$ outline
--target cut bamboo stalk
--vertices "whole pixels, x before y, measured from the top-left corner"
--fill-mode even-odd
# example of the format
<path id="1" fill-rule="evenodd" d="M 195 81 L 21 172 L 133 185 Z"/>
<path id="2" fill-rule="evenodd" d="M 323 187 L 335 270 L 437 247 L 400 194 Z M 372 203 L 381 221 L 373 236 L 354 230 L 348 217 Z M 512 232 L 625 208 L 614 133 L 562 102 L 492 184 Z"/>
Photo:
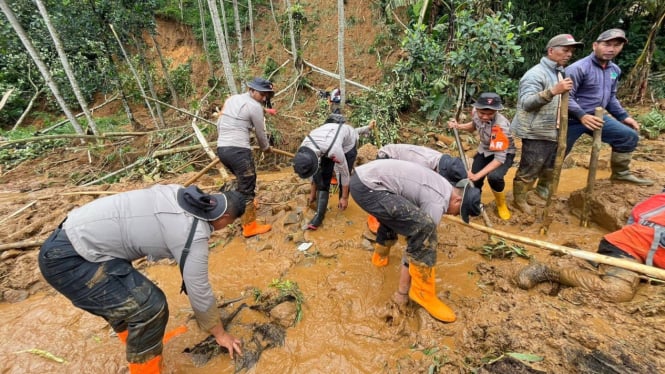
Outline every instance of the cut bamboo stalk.
<path id="1" fill-rule="evenodd" d="M 453 222 L 470 226 L 472 228 L 477 230 L 531 246 L 569 255 L 578 258 L 599 263 L 610 265 L 633 271 L 661 280 L 665 281 L 665 270 L 658 268 L 634 262 L 582 250 L 575 249 L 559 245 L 506 232 L 472 223 L 466 224 L 459 218 L 454 216 L 444 215 L 443 219 Z"/>

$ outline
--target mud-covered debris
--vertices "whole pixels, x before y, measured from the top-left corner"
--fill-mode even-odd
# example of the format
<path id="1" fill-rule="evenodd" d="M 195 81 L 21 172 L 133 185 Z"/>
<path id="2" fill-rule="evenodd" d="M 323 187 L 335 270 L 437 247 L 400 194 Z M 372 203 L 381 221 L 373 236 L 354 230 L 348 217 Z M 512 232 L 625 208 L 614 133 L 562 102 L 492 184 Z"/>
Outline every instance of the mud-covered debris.
<path id="1" fill-rule="evenodd" d="M 254 325 L 252 337 L 249 342 L 245 342 L 243 345 L 243 355 L 235 357 L 235 372 L 238 372 L 244 369 L 251 369 L 258 361 L 263 351 L 279 346 L 283 346 L 285 338 L 285 329 L 275 324 L 270 323 L 266 324 L 262 324 Z"/>
<path id="2" fill-rule="evenodd" d="M 588 353 L 582 351 L 578 351 L 572 362 L 576 368 L 578 373 L 585 374 L 605 373 L 620 374 L 645 373 L 654 373 L 658 372 L 655 366 L 651 363 L 641 359 L 642 362 L 638 362 L 629 354 L 622 351 L 611 354 L 598 350 L 594 350 Z"/>
<path id="3" fill-rule="evenodd" d="M 483 366 L 476 372 L 479 374 L 545 374 L 546 372 L 534 369 L 521 361 L 515 358 L 509 356 L 505 356 L 499 360 Z"/>

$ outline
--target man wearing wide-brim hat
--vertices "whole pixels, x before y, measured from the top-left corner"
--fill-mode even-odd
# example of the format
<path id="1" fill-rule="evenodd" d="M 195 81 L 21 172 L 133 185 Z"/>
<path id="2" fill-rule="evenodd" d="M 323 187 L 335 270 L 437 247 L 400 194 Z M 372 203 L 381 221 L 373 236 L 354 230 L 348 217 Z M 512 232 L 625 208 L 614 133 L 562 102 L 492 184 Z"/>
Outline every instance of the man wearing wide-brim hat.
<path id="1" fill-rule="evenodd" d="M 248 91 L 243 94 L 232 95 L 225 101 L 221 114 L 217 122 L 218 137 L 217 142 L 217 155 L 222 163 L 237 179 L 237 190 L 245 196 L 247 206 L 245 214 L 242 219 L 243 237 L 249 237 L 271 231 L 271 224 L 259 224 L 256 220 L 256 207 L 254 203 L 257 177 L 253 155 L 250 143 L 250 130 L 254 130 L 259 147 L 264 152 L 270 152 L 271 148 L 266 131 L 263 104 L 269 101 L 274 93 L 273 84 L 264 78 L 256 77 L 248 85 Z"/>
<path id="2" fill-rule="evenodd" d="M 516 136 L 522 139 L 522 153 L 517 171 L 513 180 L 513 197 L 512 206 L 523 213 L 532 214 L 532 210 L 527 200 L 526 195 L 537 179 L 536 192 L 539 197 L 547 199 L 551 191 L 557 147 L 561 99 L 561 95 L 571 90 L 573 86 L 573 80 L 564 76 L 564 68 L 571 59 L 575 49 L 583 45 L 575 40 L 571 34 L 559 34 L 550 39 L 546 46 L 545 53 L 538 64 L 529 69 L 520 80 L 516 113 L 511 124 L 511 129 Z"/>
<path id="3" fill-rule="evenodd" d="M 79 308 L 105 319 L 126 346 L 126 356 L 130 373 L 160 373 L 165 329 L 170 316 L 164 291 L 132 266 L 132 261 L 145 257 L 155 260 L 166 258 L 174 259 L 179 265 L 182 281 L 182 289 L 187 295 L 200 328 L 214 335 L 217 343 L 229 350 L 232 359 L 235 353 L 241 354 L 241 341 L 225 331 L 208 277 L 209 240 L 213 231 L 224 228 L 244 213 L 244 197 L 239 192 L 229 191 L 218 194 L 207 194 L 195 186 L 183 187 L 179 185 L 157 185 L 150 188 L 125 192 L 97 199 L 71 211 L 41 247 L 38 258 L 39 268 L 46 281 Z"/>
<path id="4" fill-rule="evenodd" d="M 593 135 L 594 130 L 601 129 L 601 140 L 611 146 L 612 150 L 610 165 L 612 172 L 610 180 L 614 182 L 625 182 L 640 185 L 649 186 L 653 184 L 652 180 L 634 175 L 630 170 L 632 155 L 637 146 L 639 138 L 639 124 L 622 106 L 616 96 L 618 81 L 622 70 L 612 61 L 628 42 L 624 30 L 614 28 L 602 32 L 593 43 L 593 52 L 588 56 L 575 62 L 566 69 L 566 73 L 572 80 L 574 84 L 570 93 L 566 155 L 570 152 L 577 139 L 583 134 Z M 607 113 L 603 115 L 602 119 L 594 116 L 596 107 L 602 107 Z"/>

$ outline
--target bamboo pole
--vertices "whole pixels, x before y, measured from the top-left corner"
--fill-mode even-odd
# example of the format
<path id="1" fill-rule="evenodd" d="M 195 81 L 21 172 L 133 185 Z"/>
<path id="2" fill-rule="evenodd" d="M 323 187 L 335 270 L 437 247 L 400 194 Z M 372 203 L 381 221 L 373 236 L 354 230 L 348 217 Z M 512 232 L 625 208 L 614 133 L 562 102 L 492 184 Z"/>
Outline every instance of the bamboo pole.
<path id="1" fill-rule="evenodd" d="M 188 115 L 194 118 L 202 121 L 206 123 L 215 126 L 217 125 L 215 123 L 188 111 L 184 109 L 180 108 L 174 106 L 156 99 L 148 97 L 144 95 L 143 96 L 144 98 L 148 100 L 153 101 L 160 104 L 168 107 L 177 111 Z"/>
<path id="2" fill-rule="evenodd" d="M 4 217 L 1 221 L 0 219 L 0 224 L 4 223 L 7 220 L 19 214 L 23 211 L 27 209 L 33 205 L 38 201 L 36 200 L 35 200 L 31 202 L 13 213 L 8 216 Z"/>
<path id="3" fill-rule="evenodd" d="M 3 252 L 12 249 L 17 249 L 37 247 L 42 245 L 43 244 L 45 240 L 26 240 L 24 241 L 5 244 L 0 245 L 0 252 Z"/>
<path id="4" fill-rule="evenodd" d="M 220 161 L 218 157 L 213 160 L 194 176 L 187 181 L 185 182 L 184 186 L 186 187 L 192 184 L 211 169 L 216 166 L 216 164 Z"/>
<path id="5" fill-rule="evenodd" d="M 531 246 L 569 255 L 578 258 L 599 263 L 610 265 L 626 269 L 650 276 L 665 281 L 665 270 L 631 261 L 629 261 L 592 252 L 575 249 L 559 245 L 506 232 L 472 223 L 466 224 L 459 218 L 454 216 L 444 215 L 443 218 L 449 221 L 465 225 L 477 230 Z"/>
<path id="6" fill-rule="evenodd" d="M 598 163 L 598 160 L 601 147 L 601 129 L 597 129 L 593 131 L 593 142 L 589 166 L 589 171 L 587 181 L 587 185 L 583 195 L 583 204 L 581 216 L 580 225 L 584 227 L 588 227 L 589 223 L 590 207 L 589 207 L 594 188 Z M 597 107 L 595 110 L 595 116 L 602 120 L 604 111 L 603 107 Z"/>
<path id="7" fill-rule="evenodd" d="M 568 114 L 569 92 L 561 93 L 559 109 L 558 126 L 558 144 L 557 148 L 552 181 L 549 194 L 543 211 L 542 225 L 540 229 L 540 235 L 547 235 L 552 219 L 550 213 L 550 209 L 554 195 L 556 194 L 558 187 L 567 144 Z M 564 78 L 561 72 L 559 72 L 559 81 L 563 80 Z"/>

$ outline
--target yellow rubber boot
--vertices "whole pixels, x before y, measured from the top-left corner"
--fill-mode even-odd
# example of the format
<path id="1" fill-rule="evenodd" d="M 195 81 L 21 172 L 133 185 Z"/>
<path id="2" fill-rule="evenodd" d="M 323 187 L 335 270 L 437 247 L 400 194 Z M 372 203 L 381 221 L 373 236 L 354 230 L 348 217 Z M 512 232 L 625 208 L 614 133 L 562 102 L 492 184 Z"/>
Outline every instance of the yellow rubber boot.
<path id="1" fill-rule="evenodd" d="M 454 322 L 456 318 L 455 314 L 451 308 L 438 299 L 435 290 L 435 269 L 431 267 L 409 264 L 409 273 L 411 276 L 411 283 L 409 291 L 409 298 L 424 308 L 434 318 L 444 322 Z"/>
<path id="2" fill-rule="evenodd" d="M 379 267 L 383 267 L 387 266 L 389 261 L 389 256 L 388 258 L 390 252 L 391 246 L 388 246 L 377 243 L 374 243 L 374 250 L 371 261 L 374 266 Z"/>
<path id="3" fill-rule="evenodd" d="M 259 224 L 256 220 L 256 208 L 254 203 L 250 201 L 246 206 L 245 212 L 242 218 L 243 236 L 247 238 L 257 235 L 265 233 L 271 230 L 271 225 L 267 224 L 265 225 Z"/>
<path id="4" fill-rule="evenodd" d="M 161 374 L 161 368 L 162 356 L 158 355 L 144 363 L 128 363 L 130 374 Z"/>
<path id="5" fill-rule="evenodd" d="M 496 202 L 497 208 L 497 215 L 503 220 L 507 220 L 511 218 L 511 214 L 506 203 L 505 194 L 503 191 L 499 192 L 492 190 Z"/>

